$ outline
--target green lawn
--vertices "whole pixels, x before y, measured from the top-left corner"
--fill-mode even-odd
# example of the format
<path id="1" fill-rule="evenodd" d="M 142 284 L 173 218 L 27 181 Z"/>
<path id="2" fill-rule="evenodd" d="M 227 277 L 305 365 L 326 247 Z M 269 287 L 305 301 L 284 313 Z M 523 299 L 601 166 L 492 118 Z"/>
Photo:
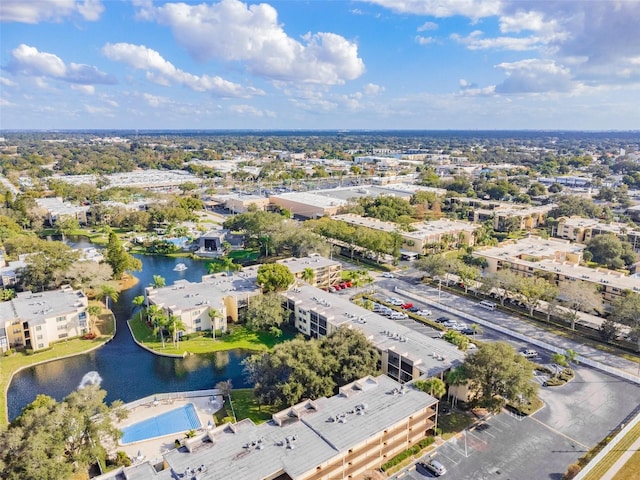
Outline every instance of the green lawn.
<path id="1" fill-rule="evenodd" d="M 280 408 L 268 405 L 264 406 L 259 406 L 255 399 L 253 389 L 233 389 L 231 392 L 232 402 L 237 421 L 249 418 L 256 424 L 264 423 L 272 418 L 272 414 L 278 412 Z M 216 425 L 220 425 L 226 422 L 233 422 L 233 417 L 231 409 L 228 403 L 228 399 L 225 398 L 225 402 L 224 407 L 215 414 L 215 419 Z"/>
<path id="2" fill-rule="evenodd" d="M 441 436 L 443 440 L 447 440 L 471 425 L 477 420 L 470 412 L 451 411 L 451 413 L 444 415 L 438 415 L 438 427 L 442 432 Z"/>
<path id="3" fill-rule="evenodd" d="M 2 413 L 0 416 L 0 428 L 4 428 L 8 424 L 7 411 L 7 401 L 5 393 L 14 373 L 20 369 L 26 367 L 39 363 L 64 357 L 83 353 L 92 348 L 105 343 L 112 335 L 105 335 L 92 340 L 87 340 L 78 338 L 54 344 L 51 349 L 44 351 L 34 353 L 30 355 L 20 352 L 7 357 L 0 357 L 0 391 L 4 393 L 0 397 L 0 408 Z"/>
<path id="4" fill-rule="evenodd" d="M 147 347 L 160 353 L 181 355 L 185 352 L 193 354 L 202 354 L 235 349 L 241 349 L 259 351 L 268 350 L 278 343 L 291 339 L 294 335 L 283 332 L 282 336 L 278 338 L 267 332 L 254 332 L 241 325 L 233 325 L 229 327 L 230 333 L 213 339 L 209 336 L 195 336 L 187 340 L 183 340 L 178 343 L 177 347 L 170 341 L 165 340 L 165 345 L 163 349 L 161 340 L 153 335 L 153 330 L 137 317 L 129 322 L 136 339 Z"/>
<path id="5" fill-rule="evenodd" d="M 589 473 L 584 476 L 585 480 L 596 480 L 601 478 L 609 469 L 630 447 L 633 443 L 640 435 L 640 424 L 636 424 L 636 426 L 628 432 L 625 436 L 600 462 L 591 469 Z M 640 453 L 636 452 L 626 463 L 624 467 L 615 475 L 614 480 L 630 480 L 636 477 L 632 476 L 640 470 Z"/>
<path id="6" fill-rule="evenodd" d="M 227 255 L 229 259 L 236 260 L 254 261 L 259 258 L 260 252 L 255 249 L 250 250 L 234 250 L 230 251 Z"/>

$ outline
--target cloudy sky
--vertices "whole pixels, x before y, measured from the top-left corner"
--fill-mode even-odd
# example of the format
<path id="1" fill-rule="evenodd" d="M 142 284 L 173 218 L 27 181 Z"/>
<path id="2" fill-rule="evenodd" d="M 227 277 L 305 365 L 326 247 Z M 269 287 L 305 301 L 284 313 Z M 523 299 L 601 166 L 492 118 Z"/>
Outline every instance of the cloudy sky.
<path id="1" fill-rule="evenodd" d="M 293 0 L 258 3 L 235 0 L 184 2 L 140 0 L 1 0 L 0 9 L 0 129 L 152 128 L 157 129 L 523 129 L 640 130 L 640 1 L 636 0 L 353 0 Z"/>

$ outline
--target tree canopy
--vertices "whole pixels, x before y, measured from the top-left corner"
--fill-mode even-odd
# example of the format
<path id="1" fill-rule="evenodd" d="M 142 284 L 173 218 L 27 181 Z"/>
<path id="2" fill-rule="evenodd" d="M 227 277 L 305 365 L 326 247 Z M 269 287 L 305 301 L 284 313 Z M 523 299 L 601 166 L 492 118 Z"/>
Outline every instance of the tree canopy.
<path id="1" fill-rule="evenodd" d="M 37 480 L 45 478 L 49 480 L 66 480 L 73 477 L 74 472 L 86 471 L 90 465 L 98 461 L 104 462 L 107 452 L 102 443 L 106 440 L 116 442 L 121 433 L 112 425 L 115 418 L 125 418 L 127 412 L 123 409 L 121 401 L 116 401 L 109 407 L 103 402 L 107 393 L 96 385 L 90 385 L 71 393 L 60 403 L 48 396 L 40 395 L 9 425 L 8 429 L 0 433 L 0 477 L 7 480 Z"/>
<path id="2" fill-rule="evenodd" d="M 255 386 L 255 395 L 261 404 L 292 405 L 306 398 L 314 399 L 332 395 L 338 387 L 367 375 L 373 375 L 377 373 L 378 354 L 377 350 L 360 331 L 341 328 L 329 336 L 319 340 L 313 339 L 307 341 L 299 338 L 276 345 L 271 353 L 262 353 L 253 355 L 244 361 L 245 374 Z"/>
<path id="3" fill-rule="evenodd" d="M 586 250 L 590 252 L 592 256 L 592 260 L 597 263 L 615 269 L 619 269 L 637 262 L 637 256 L 633 250 L 632 245 L 628 242 L 620 240 L 617 235 L 611 233 L 595 235 L 588 243 Z"/>
<path id="4" fill-rule="evenodd" d="M 293 275 L 287 266 L 279 263 L 273 263 L 271 264 L 264 264 L 259 267 L 257 271 L 257 281 L 258 285 L 261 285 L 264 293 L 283 290 L 289 287 L 294 281 L 294 277 Z"/>
<path id="5" fill-rule="evenodd" d="M 106 262 L 112 267 L 114 276 L 117 279 L 121 278 L 124 273 L 131 270 L 138 271 L 142 269 L 142 262 L 128 253 L 124 248 L 120 240 L 115 233 L 116 232 L 110 231 L 105 256 Z"/>
<path id="6" fill-rule="evenodd" d="M 251 300 L 246 313 L 246 322 L 248 327 L 253 330 L 268 330 L 274 327 L 279 328 L 286 318 L 286 312 L 282 306 L 281 296 L 274 292 L 271 292 Z"/>
<path id="7" fill-rule="evenodd" d="M 525 403 L 533 398 L 537 391 L 537 384 L 532 383 L 533 371 L 530 361 L 516 352 L 512 346 L 505 342 L 484 343 L 476 352 L 467 356 L 462 366 L 465 378 L 470 382 L 471 403 L 496 413 L 500 411 L 507 402 L 518 404 Z"/>

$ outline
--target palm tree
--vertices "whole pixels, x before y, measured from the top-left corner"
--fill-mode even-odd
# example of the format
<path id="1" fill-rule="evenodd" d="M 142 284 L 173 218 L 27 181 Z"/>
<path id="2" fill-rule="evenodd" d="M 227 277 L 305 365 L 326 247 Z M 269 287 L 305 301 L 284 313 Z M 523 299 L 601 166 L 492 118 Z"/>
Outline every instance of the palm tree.
<path id="1" fill-rule="evenodd" d="M 151 285 L 154 288 L 162 288 L 166 286 L 166 282 L 165 278 L 159 275 L 153 275 L 153 281 Z"/>
<path id="2" fill-rule="evenodd" d="M 102 307 L 98 305 L 90 305 L 87 310 L 88 315 L 89 313 L 90 327 L 90 333 L 93 333 L 95 328 L 95 321 L 102 311 Z"/>
<path id="3" fill-rule="evenodd" d="M 570 366 L 574 364 L 578 364 L 579 362 L 578 357 L 578 353 L 575 351 L 571 349 L 567 349 L 564 355 L 567 363 Z"/>
<path id="4" fill-rule="evenodd" d="M 560 372 L 560 367 L 566 367 L 568 366 L 567 359 L 565 355 L 561 353 L 555 353 L 551 355 L 550 359 L 551 363 L 555 365 L 556 369 L 556 374 L 557 376 Z"/>
<path id="5" fill-rule="evenodd" d="M 301 279 L 306 282 L 310 284 L 312 284 L 315 277 L 315 273 L 314 269 L 310 267 L 306 267 L 303 271 L 301 275 Z"/>
<path id="6" fill-rule="evenodd" d="M 414 386 L 419 389 L 439 399 L 446 393 L 446 386 L 445 382 L 438 378 L 434 377 L 427 380 L 418 380 L 414 382 Z"/>
<path id="7" fill-rule="evenodd" d="M 456 367 L 448 372 L 446 379 L 447 383 L 451 386 L 459 386 L 467 384 L 467 379 L 463 369 L 459 367 Z M 457 401 L 457 397 L 454 397 L 454 405 Z"/>
<path id="8" fill-rule="evenodd" d="M 210 308 L 208 314 L 212 322 L 212 336 L 215 341 L 216 321 L 215 323 L 216 318 L 222 318 L 222 316 L 218 310 L 213 308 Z"/>
<path id="9" fill-rule="evenodd" d="M 156 305 L 151 305 L 147 310 L 148 318 L 152 325 L 154 334 L 156 335 L 160 334 L 161 340 L 164 349 L 164 329 L 166 322 L 166 316 L 160 307 Z"/>
<path id="10" fill-rule="evenodd" d="M 473 330 L 473 334 L 475 335 L 482 334 L 483 332 L 483 328 L 478 324 L 477 323 L 473 323 L 470 328 Z"/>
<path id="11" fill-rule="evenodd" d="M 113 302 L 117 302 L 119 297 L 119 293 L 114 286 L 108 284 L 104 284 L 100 286 L 100 290 L 95 297 L 100 300 L 104 300 L 105 304 L 105 308 L 109 309 L 109 298 Z"/>
<path id="12" fill-rule="evenodd" d="M 172 336 L 173 342 L 175 347 L 177 348 L 178 338 L 178 332 L 186 330 L 186 327 L 180 316 L 174 314 L 169 317 L 168 323 L 169 329 Z"/>

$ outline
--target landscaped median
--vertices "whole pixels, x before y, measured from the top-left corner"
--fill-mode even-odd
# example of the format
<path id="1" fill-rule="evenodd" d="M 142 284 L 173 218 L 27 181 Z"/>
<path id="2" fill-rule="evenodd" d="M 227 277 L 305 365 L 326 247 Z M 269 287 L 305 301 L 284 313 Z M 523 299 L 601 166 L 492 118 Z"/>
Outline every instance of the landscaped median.
<path id="1" fill-rule="evenodd" d="M 113 337 L 114 331 L 114 323 L 113 318 L 110 313 L 108 315 L 112 320 L 108 322 L 101 322 L 100 328 L 101 334 L 97 337 L 92 339 L 76 338 L 55 343 L 48 349 L 29 354 L 22 352 L 11 353 L 10 355 L 0 357 L 0 389 L 4 393 L 0 399 L 0 408 L 2 412 L 0 416 L 0 428 L 6 427 L 8 423 L 8 416 L 7 393 L 13 375 L 19 371 L 37 364 L 86 353 L 103 345 Z M 101 318 L 107 316 L 105 313 Z"/>
<path id="2" fill-rule="evenodd" d="M 295 335 L 284 332 L 279 338 L 268 332 L 258 332 L 252 331 L 242 325 L 230 325 L 228 332 L 213 338 L 210 332 L 199 332 L 184 336 L 175 345 L 171 338 L 165 338 L 164 345 L 158 335 L 154 334 L 153 329 L 143 320 L 138 316 L 129 321 L 130 328 L 136 342 L 145 348 L 160 355 L 181 356 L 185 354 L 205 354 L 220 351 L 239 349 L 258 351 L 268 351 L 275 345 L 291 339 Z"/>

